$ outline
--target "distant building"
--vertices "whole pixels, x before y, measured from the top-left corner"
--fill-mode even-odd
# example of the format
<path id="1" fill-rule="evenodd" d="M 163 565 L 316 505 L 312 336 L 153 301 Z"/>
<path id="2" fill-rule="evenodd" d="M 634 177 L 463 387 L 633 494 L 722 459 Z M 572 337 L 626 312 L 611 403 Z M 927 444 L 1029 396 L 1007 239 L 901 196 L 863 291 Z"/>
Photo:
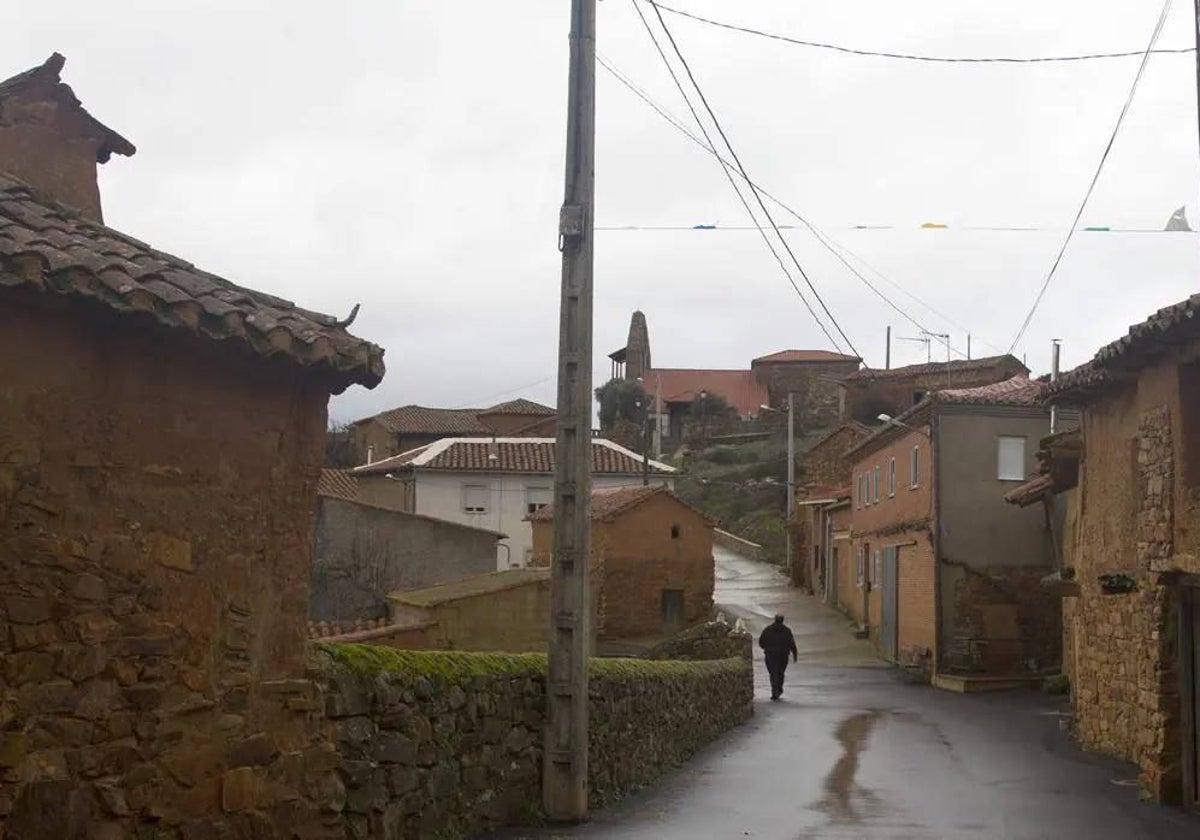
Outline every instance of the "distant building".
<path id="1" fill-rule="evenodd" d="M 387 595 L 395 590 L 429 586 L 495 570 L 497 542 L 504 538 L 504 534 L 395 509 L 370 502 L 360 494 L 359 487 L 375 484 L 403 488 L 404 484 L 379 477 L 360 479 L 343 471 L 325 469 L 319 483 L 314 558 L 310 581 L 308 614 L 310 621 L 337 622 L 378 619 L 387 615 Z"/>
<path id="2" fill-rule="evenodd" d="M 595 601 L 594 634 L 601 640 L 641 638 L 673 633 L 710 615 L 714 603 L 713 521 L 677 497 L 669 488 L 659 485 L 595 489 L 591 502 L 591 585 Z M 553 545 L 553 507 L 549 506 L 530 515 L 534 540 L 533 565 L 549 566 Z"/>
<path id="3" fill-rule="evenodd" d="M 799 424 L 804 428 L 823 428 L 836 424 L 840 417 L 840 392 L 836 384 L 844 377 L 858 370 L 861 362 L 858 357 L 822 350 L 785 350 L 753 359 L 748 369 L 657 368 L 652 365 L 647 322 L 641 311 L 633 313 L 626 346 L 610 353 L 612 379 L 640 380 L 644 390 L 652 398 L 658 395 L 660 402 L 656 405 L 657 427 L 665 448 L 670 449 L 682 441 L 689 412 L 702 393 L 719 395 L 743 418 L 758 417 L 764 405 L 774 408 L 786 407 L 789 392 L 793 395 Z"/>
<path id="4" fill-rule="evenodd" d="M 1023 680 L 1058 671 L 1061 660 L 1059 603 L 1039 585 L 1054 566 L 1050 532 L 1041 511 L 1016 509 L 1001 501 L 1004 491 L 1021 485 L 1034 471 L 1034 445 L 1049 429 L 1049 410 L 1040 404 L 1048 385 L 1017 375 L 1007 381 L 977 388 L 938 390 L 851 449 L 853 578 L 862 595 L 842 605 L 869 630 L 883 659 L 922 667 L 944 688 L 969 688 L 981 678 Z M 839 556 L 838 590 L 850 575 L 850 557 Z M 1074 418 L 1059 417 L 1064 426 Z"/>
<path id="5" fill-rule="evenodd" d="M 389 410 L 354 422 L 350 426 L 351 439 L 363 463 L 377 461 L 450 437 L 532 436 L 547 437 L 555 435 L 556 409 L 525 399 L 515 399 L 484 409 L 447 409 L 410 405 Z"/>
<path id="6" fill-rule="evenodd" d="M 896 416 L 918 404 L 929 394 L 938 390 L 978 387 L 1004 381 L 1021 374 L 1028 375 L 1029 369 L 1012 355 L 1004 355 L 975 359 L 910 365 L 891 369 L 863 369 L 841 378 L 844 393 L 843 417 L 869 425 L 877 425 L 879 414 Z"/>
<path id="7" fill-rule="evenodd" d="M 1082 409 L 1082 439 L 1047 439 L 1042 473 L 1010 498 L 1027 505 L 1048 491 L 1067 503 L 1066 527 L 1061 530 L 1062 569 L 1055 589 L 1064 594 L 1065 633 L 1075 732 L 1083 746 L 1137 763 L 1143 787 L 1158 801 L 1200 805 L 1200 295 L 1194 295 L 1129 328 L 1129 333 L 1098 351 L 1090 362 L 1063 375 L 1051 388 L 1051 400 L 1061 408 Z"/>
<path id="8" fill-rule="evenodd" d="M 524 518 L 552 501 L 555 472 L 556 441 L 552 438 L 446 438 L 438 442 L 352 470 L 354 477 L 405 483 L 409 511 L 508 535 L 499 544 L 497 568 L 502 569 L 527 566 L 533 547 L 530 525 Z M 644 472 L 654 484 L 673 484 L 675 468 L 644 457 L 603 438 L 592 438 L 592 481 L 595 488 L 642 485 Z"/>

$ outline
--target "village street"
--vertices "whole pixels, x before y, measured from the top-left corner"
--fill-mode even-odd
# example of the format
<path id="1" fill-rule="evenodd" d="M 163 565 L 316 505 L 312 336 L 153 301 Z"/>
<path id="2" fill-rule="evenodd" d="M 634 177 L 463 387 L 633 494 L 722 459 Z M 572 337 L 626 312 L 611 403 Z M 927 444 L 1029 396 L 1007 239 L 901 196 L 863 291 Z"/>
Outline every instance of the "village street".
<path id="1" fill-rule="evenodd" d="M 627 800 L 576 829 L 517 832 L 506 837 L 665 838 L 759 838 L 767 840 L 846 838 L 928 840 L 947 838 L 1080 838 L 1121 840 L 1200 837 L 1200 817 L 1139 803 L 1131 767 L 1078 751 L 1061 729 L 1061 699 L 1033 693 L 960 695 L 911 684 L 870 658 L 866 643 L 854 639 L 847 620 L 818 602 L 791 589 L 776 569 L 717 550 L 717 603 L 756 634 L 776 611 L 784 613 L 797 638 L 801 661 L 789 668 L 783 702 L 769 703 L 765 670 L 756 662 L 756 710 L 754 720 L 712 745 L 659 786 Z"/>

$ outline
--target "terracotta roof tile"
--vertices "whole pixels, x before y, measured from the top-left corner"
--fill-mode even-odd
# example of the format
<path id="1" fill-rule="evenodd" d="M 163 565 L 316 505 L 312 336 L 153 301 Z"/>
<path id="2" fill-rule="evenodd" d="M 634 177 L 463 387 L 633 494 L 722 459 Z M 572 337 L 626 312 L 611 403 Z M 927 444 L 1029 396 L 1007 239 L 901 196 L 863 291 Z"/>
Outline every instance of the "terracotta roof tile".
<path id="1" fill-rule="evenodd" d="M 753 359 L 752 364 L 791 362 L 862 362 L 858 356 L 848 355 L 826 350 L 816 350 L 788 349 Z"/>
<path id="2" fill-rule="evenodd" d="M 911 365 L 883 370 L 875 369 L 864 369 L 845 377 L 844 382 L 902 378 L 938 373 L 983 370 L 995 367 L 1008 366 L 1014 371 L 1028 372 L 1027 367 L 1012 355 L 1004 355 L 967 360 L 956 360 L 948 362 L 935 362 Z"/>
<path id="3" fill-rule="evenodd" d="M 681 499 L 665 485 L 655 485 L 647 486 L 639 485 L 627 487 L 601 488 L 594 489 L 591 495 L 590 516 L 593 521 L 610 521 L 626 511 L 657 495 L 667 495 L 683 506 L 697 513 L 711 524 L 713 519 Z M 552 521 L 554 517 L 553 503 L 543 507 L 525 518 L 531 522 L 545 522 Z"/>
<path id="4" fill-rule="evenodd" d="M 555 470 L 556 440 L 548 438 L 499 438 L 495 439 L 447 438 L 393 457 L 355 468 L 355 475 L 381 474 L 411 468 L 434 470 L 479 472 L 503 472 L 552 474 Z M 592 442 L 593 474 L 638 475 L 643 471 L 643 457 L 608 440 L 594 438 Z M 674 468 L 651 459 L 649 472 L 653 475 L 674 474 Z"/>
<path id="5" fill-rule="evenodd" d="M 1004 381 L 973 388 L 938 390 L 931 395 L 934 402 L 950 404 L 982 405 L 1040 406 L 1048 390 L 1048 383 L 1031 379 L 1024 375 L 1018 375 Z"/>
<path id="6" fill-rule="evenodd" d="M 377 420 L 390 432 L 401 434 L 418 434 L 451 436 L 468 435 L 488 435 L 491 430 L 477 419 L 478 409 L 449 409 L 433 408 L 415 405 L 408 405 L 386 411 L 360 421 Z"/>
<path id="7" fill-rule="evenodd" d="M 555 409 L 530 400 L 521 398 L 498 404 L 478 412 L 479 416 L 498 414 L 515 415 L 550 416 L 557 414 Z"/>
<path id="8" fill-rule="evenodd" d="M 358 482 L 356 477 L 346 470 L 324 468 L 321 472 L 318 484 L 318 495 L 342 499 L 349 501 L 358 501 Z"/>
<path id="9" fill-rule="evenodd" d="M 72 210 L 40 203 L 28 186 L 12 177 L 0 173 L 0 285 L 91 300 L 119 313 L 149 316 L 167 328 L 183 330 L 212 340 L 236 344 L 261 357 L 285 357 L 299 365 L 329 373 L 331 390 L 338 392 L 355 383 L 373 387 L 384 376 L 383 349 L 349 334 L 335 318 L 299 308 L 292 302 L 237 286 L 220 277 L 199 270 L 184 260 L 155 250 L 112 229 L 83 218 Z"/>

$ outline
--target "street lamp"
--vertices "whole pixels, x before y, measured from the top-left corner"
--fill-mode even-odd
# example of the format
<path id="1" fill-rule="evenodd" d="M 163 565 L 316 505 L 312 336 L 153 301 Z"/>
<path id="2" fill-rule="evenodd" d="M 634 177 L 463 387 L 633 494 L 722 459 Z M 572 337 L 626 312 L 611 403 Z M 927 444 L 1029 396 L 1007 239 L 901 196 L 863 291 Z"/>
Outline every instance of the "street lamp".
<path id="1" fill-rule="evenodd" d="M 886 425 L 890 425 L 920 434 L 928 439 L 930 436 L 928 432 L 922 429 L 914 427 L 885 413 L 881 413 L 875 418 Z"/>

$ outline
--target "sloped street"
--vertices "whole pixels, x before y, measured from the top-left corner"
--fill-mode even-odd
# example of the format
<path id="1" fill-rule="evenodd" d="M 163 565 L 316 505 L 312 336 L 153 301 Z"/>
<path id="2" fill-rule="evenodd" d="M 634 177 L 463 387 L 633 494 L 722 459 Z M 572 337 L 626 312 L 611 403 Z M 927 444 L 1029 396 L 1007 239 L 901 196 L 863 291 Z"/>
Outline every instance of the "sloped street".
<path id="1" fill-rule="evenodd" d="M 816 600 L 792 591 L 774 568 L 720 552 L 716 601 L 757 633 L 776 611 L 785 614 L 796 635 L 801 661 L 789 669 L 783 702 L 770 704 L 765 670 L 757 663 L 755 719 L 706 750 L 662 783 L 575 828 L 516 833 L 509 837 L 658 838 L 757 838 L 764 840 L 831 840 L 836 837 L 905 840 L 1087 838 L 1103 840 L 1200 837 L 1200 816 L 1139 803 L 1131 767 L 1078 751 L 1063 730 L 1062 700 L 1035 693 L 957 695 L 906 682 L 897 673 L 874 662 L 865 643 L 854 639 L 848 621 Z"/>

